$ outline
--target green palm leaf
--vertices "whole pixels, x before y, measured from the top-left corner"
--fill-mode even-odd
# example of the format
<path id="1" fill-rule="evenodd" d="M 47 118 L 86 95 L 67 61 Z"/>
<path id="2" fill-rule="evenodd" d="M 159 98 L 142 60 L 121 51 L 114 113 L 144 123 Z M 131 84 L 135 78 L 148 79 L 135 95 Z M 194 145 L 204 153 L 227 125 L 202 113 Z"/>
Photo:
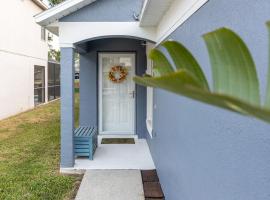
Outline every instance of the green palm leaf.
<path id="1" fill-rule="evenodd" d="M 198 82 L 190 73 L 183 70 L 166 75 L 161 77 L 134 77 L 134 81 L 139 84 L 144 86 L 148 86 L 152 87 L 159 88 L 196 100 L 212 105 L 214 105 L 228 110 L 247 115 L 251 115 L 270 123 L 270 110 L 266 110 L 261 108 L 262 107 L 252 105 L 239 99 L 224 94 L 212 93 L 204 89 L 200 86 Z"/>
<path id="2" fill-rule="evenodd" d="M 268 82 L 266 95 L 266 99 L 265 108 L 266 106 L 269 110 L 270 108 L 270 21 L 266 23 L 268 24 L 267 25 L 269 33 L 269 62 L 268 77 Z"/>
<path id="3" fill-rule="evenodd" d="M 150 54 L 150 58 L 154 61 L 154 67 L 160 77 L 155 77 L 147 76 L 134 78 L 135 82 L 142 85 L 164 89 L 177 94 L 212 105 L 217 106 L 232 111 L 246 115 L 253 116 L 270 123 L 270 63 L 269 68 L 266 107 L 260 107 L 259 89 L 259 85 L 255 65 L 247 47 L 240 37 L 230 30 L 225 28 L 222 28 L 203 36 L 206 43 L 211 62 L 213 72 L 214 88 L 214 92 L 209 91 L 206 79 L 199 65 L 190 52 L 182 45 L 176 42 L 165 42 L 163 45 L 168 51 L 176 66 L 179 71 L 174 72 L 173 68 L 164 54 L 158 50 L 154 49 Z M 270 21 L 267 25 L 270 33 Z"/>
<path id="4" fill-rule="evenodd" d="M 198 80 L 204 87 L 205 89 L 209 90 L 209 87 L 207 81 L 203 72 L 201 68 L 196 60 L 190 52 L 181 44 L 176 41 L 167 41 L 162 44 L 162 46 L 164 46 L 166 48 L 172 58 L 177 69 L 185 69 L 194 75 Z"/>
<path id="5" fill-rule="evenodd" d="M 154 49 L 150 52 L 149 56 L 154 62 L 153 61 L 154 67 L 153 65 L 154 71 L 155 76 L 160 76 L 165 75 L 169 73 L 174 72 L 174 70 L 170 63 L 167 59 L 163 53 L 156 49 Z"/>
<path id="6" fill-rule="evenodd" d="M 260 105 L 259 86 L 255 65 L 251 55 L 247 47 L 240 37 L 232 31 L 226 28 L 222 28 L 207 34 L 203 36 L 207 46 L 210 58 L 212 68 L 214 85 L 214 91 L 218 93 L 230 95 L 246 101 L 252 104 Z"/>

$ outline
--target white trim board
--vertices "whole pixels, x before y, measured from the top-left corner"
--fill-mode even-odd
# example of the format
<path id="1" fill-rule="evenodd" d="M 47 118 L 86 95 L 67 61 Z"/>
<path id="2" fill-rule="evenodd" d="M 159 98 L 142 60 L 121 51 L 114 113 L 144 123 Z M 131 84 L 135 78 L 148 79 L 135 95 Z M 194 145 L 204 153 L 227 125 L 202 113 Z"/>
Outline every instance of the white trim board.
<path id="1" fill-rule="evenodd" d="M 106 37 L 129 37 L 140 38 L 151 41 L 155 42 L 156 38 L 156 29 L 152 27 L 140 27 L 138 22 L 59 22 L 59 28 L 60 36 L 59 38 L 60 46 L 67 46 L 67 44 L 75 44 L 75 43 L 90 39 Z"/>
<path id="2" fill-rule="evenodd" d="M 174 0 L 145 0 L 144 3 L 140 16 L 140 26 L 145 27 L 153 26 L 157 26 L 162 19 L 167 10 L 169 9 L 171 5 Z"/>
<path id="3" fill-rule="evenodd" d="M 96 1 L 97 0 L 67 0 L 63 2 L 41 13 L 36 15 L 35 16 L 36 23 L 40 24 L 38 25 L 46 26 L 52 23 L 53 23 L 59 19 L 74 12 L 79 9 Z"/>
<path id="4" fill-rule="evenodd" d="M 171 5 L 171 6 L 167 11 L 166 13 L 157 27 L 157 38 L 156 40 L 158 45 L 172 33 L 190 17 L 206 3 L 209 1 L 207 0 L 175 0 Z"/>
<path id="5" fill-rule="evenodd" d="M 131 37 L 144 39 L 150 41 L 156 42 L 156 45 L 158 45 L 187 20 L 191 16 L 205 4 L 209 0 L 185 0 L 181 1 L 175 0 L 162 19 L 159 24 L 155 27 L 141 27 L 139 22 L 59 22 L 60 32 L 60 46 L 65 47 L 85 40 L 106 37 Z"/>
<path id="6" fill-rule="evenodd" d="M 41 25 L 46 26 L 52 26 L 57 33 L 57 27 L 59 27 L 60 35 L 60 43 L 63 46 L 69 46 L 78 42 L 90 39 L 105 37 L 132 37 L 139 38 L 155 42 L 159 45 L 166 38 L 189 18 L 193 14 L 203 6 L 208 0 L 165 0 L 152 2 L 155 0 L 148 0 L 146 1 L 142 10 L 141 22 L 61 22 L 55 23 L 58 19 L 71 13 L 87 5 L 96 1 L 97 0 L 68 0 L 54 7 L 35 16 L 36 22 Z M 158 15 L 154 13 L 156 9 L 152 9 L 153 6 L 159 8 L 160 12 L 158 16 L 163 16 L 161 20 L 156 20 L 155 16 Z M 142 26 L 143 21 L 148 22 Z M 152 7 L 148 8 L 151 4 Z"/>
<path id="7" fill-rule="evenodd" d="M 146 124 L 147 130 L 151 138 L 153 137 L 153 119 L 154 101 L 154 89 L 151 87 L 147 87 L 147 97 L 146 112 L 147 110 L 146 117 Z M 148 57 L 147 58 L 147 67 L 146 74 L 153 75 L 153 64 L 152 60 Z M 147 43 L 146 48 L 146 52 L 148 56 L 150 52 L 154 47 L 154 45 L 150 43 Z"/>
<path id="8" fill-rule="evenodd" d="M 39 0 L 32 0 L 33 2 L 43 10 L 47 10 L 48 8 L 48 7 L 43 1 Z"/>

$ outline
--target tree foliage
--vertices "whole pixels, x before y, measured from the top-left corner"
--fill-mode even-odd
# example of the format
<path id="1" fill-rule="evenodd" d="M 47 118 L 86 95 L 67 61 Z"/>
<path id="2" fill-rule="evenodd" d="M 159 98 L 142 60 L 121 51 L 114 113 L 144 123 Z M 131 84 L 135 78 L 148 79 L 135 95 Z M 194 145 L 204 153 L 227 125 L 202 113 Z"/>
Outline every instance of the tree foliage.
<path id="1" fill-rule="evenodd" d="M 54 6 L 66 0 L 48 0 L 50 5 L 50 6 Z"/>
<path id="2" fill-rule="evenodd" d="M 48 56 L 50 60 L 54 60 L 55 61 L 60 62 L 61 56 L 60 52 L 61 51 L 52 49 L 48 52 Z"/>

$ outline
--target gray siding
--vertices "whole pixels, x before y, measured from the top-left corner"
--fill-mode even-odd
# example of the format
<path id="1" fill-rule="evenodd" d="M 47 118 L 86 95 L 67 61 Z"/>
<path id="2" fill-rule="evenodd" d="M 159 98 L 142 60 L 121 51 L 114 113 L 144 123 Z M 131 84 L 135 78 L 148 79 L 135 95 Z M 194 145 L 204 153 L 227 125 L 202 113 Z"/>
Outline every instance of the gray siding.
<path id="1" fill-rule="evenodd" d="M 81 56 L 80 87 L 80 125 L 98 125 L 98 66 L 97 64 L 98 52 L 136 52 L 136 74 L 141 75 L 145 73 L 146 67 L 146 60 L 145 47 L 141 45 L 141 41 L 130 39 L 114 39 L 103 39 L 92 41 L 87 44 L 89 53 L 82 55 Z M 146 128 L 145 122 L 146 116 L 146 89 L 140 86 L 136 86 L 136 132 L 140 138 L 145 138 Z"/>
<path id="2" fill-rule="evenodd" d="M 260 121 L 204 104 L 157 89 L 154 94 L 156 107 L 154 114 L 154 130 L 157 136 L 148 140 L 151 150 L 167 200 L 256 200 L 270 200 L 270 194 L 270 125 Z M 209 80 L 211 80 L 211 71 L 206 47 L 201 37 L 204 33 L 225 26 L 231 28 L 241 35 L 250 48 L 256 62 L 261 86 L 262 96 L 265 96 L 266 75 L 268 62 L 268 36 L 265 22 L 270 19 L 270 0 L 258 0 L 254 1 L 246 0 L 211 0 L 172 34 L 169 38 L 180 41 L 188 47 L 194 54 L 203 68 Z"/>
<path id="3" fill-rule="evenodd" d="M 64 17 L 59 21 L 66 22 L 125 22 L 134 21 L 133 16 L 134 11 L 135 13 L 139 14 L 142 8 L 143 0 L 99 0 L 95 2 L 65 17 Z"/>

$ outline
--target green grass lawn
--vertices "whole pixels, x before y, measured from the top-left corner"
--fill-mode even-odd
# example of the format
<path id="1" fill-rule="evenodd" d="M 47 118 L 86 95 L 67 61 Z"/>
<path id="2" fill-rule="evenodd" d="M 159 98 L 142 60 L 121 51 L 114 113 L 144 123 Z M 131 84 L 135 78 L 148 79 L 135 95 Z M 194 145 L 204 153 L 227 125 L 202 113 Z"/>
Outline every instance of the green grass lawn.
<path id="1" fill-rule="evenodd" d="M 0 199 L 6 200 L 13 199 L 19 200 L 22 199 L 37 199 L 48 200 L 69 199 L 73 198 L 81 178 L 80 176 L 67 176 L 59 174 L 60 134 L 60 105 L 59 101 L 56 101 L 47 105 L 41 106 L 33 110 L 2 121 L 0 121 Z M 76 116 L 78 116 L 78 106 L 76 106 Z M 75 101 L 79 101 L 77 97 Z"/>

